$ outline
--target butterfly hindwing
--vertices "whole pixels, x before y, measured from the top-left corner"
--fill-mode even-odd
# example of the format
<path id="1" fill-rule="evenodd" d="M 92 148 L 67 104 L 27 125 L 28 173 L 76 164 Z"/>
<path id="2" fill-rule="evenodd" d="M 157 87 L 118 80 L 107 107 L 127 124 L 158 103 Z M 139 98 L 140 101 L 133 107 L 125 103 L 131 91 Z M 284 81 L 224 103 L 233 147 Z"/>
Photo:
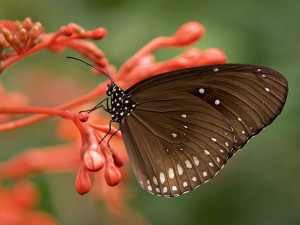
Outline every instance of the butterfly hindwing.
<path id="1" fill-rule="evenodd" d="M 232 150 L 234 137 L 231 127 L 226 119 L 216 110 L 204 101 L 193 95 L 188 93 L 164 91 L 158 92 L 145 91 L 131 97 L 137 103 L 131 115 L 123 119 L 120 126 L 127 151 L 136 177 L 141 186 L 149 192 L 157 195 L 170 196 L 176 196 L 189 191 L 212 178 L 222 167 L 226 162 Z"/>

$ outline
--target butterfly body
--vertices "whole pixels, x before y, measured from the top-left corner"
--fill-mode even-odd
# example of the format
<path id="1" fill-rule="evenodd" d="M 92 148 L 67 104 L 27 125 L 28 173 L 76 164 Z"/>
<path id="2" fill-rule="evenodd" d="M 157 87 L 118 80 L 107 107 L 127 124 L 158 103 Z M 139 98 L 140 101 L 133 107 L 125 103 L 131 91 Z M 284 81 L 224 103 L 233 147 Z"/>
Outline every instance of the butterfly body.
<path id="1" fill-rule="evenodd" d="M 288 88 L 286 79 L 279 73 L 266 67 L 242 64 L 221 64 L 190 68 L 165 73 L 148 78 L 134 85 L 125 92 L 112 82 L 108 87 L 107 95 L 111 97 L 111 104 L 107 111 L 112 114 L 112 121 L 119 122 L 124 141 L 134 173 L 140 185 L 150 193 L 167 197 L 177 196 L 190 191 L 214 177 L 223 167 L 229 158 L 251 138 L 274 120 L 280 113 L 286 100 Z"/>
<path id="2" fill-rule="evenodd" d="M 126 95 L 124 91 L 115 84 L 111 83 L 112 84 L 108 85 L 106 94 L 111 97 L 110 107 L 106 110 L 111 114 L 112 114 L 112 121 L 115 122 L 120 122 L 124 117 L 129 116 L 130 116 L 132 111 L 135 106 L 134 102 Z"/>

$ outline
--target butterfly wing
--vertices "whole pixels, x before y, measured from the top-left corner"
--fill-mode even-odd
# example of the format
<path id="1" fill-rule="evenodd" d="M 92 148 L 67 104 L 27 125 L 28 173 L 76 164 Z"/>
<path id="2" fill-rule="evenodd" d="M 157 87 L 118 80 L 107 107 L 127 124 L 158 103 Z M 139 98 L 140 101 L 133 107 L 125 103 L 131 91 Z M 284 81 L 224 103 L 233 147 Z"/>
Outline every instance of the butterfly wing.
<path id="1" fill-rule="evenodd" d="M 288 90 L 288 85 L 286 79 L 279 73 L 266 67 L 253 65 L 241 64 L 220 64 L 190 68 L 164 73 L 144 80 L 136 84 L 126 91 L 128 95 L 133 96 L 148 91 L 156 92 L 161 90 L 170 91 L 174 91 L 191 94 L 204 101 L 214 108 L 226 118 L 233 130 L 234 134 L 234 147 L 231 156 L 247 142 L 247 140 L 256 134 L 275 119 L 280 113 L 285 103 Z"/>
<path id="2" fill-rule="evenodd" d="M 214 176 L 223 166 L 232 152 L 234 136 L 232 129 L 226 118 L 213 107 L 201 99 L 189 93 L 178 92 L 174 91 L 155 91 L 150 90 L 137 93 L 131 97 L 137 104 L 130 116 L 126 117 L 121 121 L 120 126 L 124 141 L 131 163 L 134 173 L 141 186 L 149 192 L 157 195 L 170 196 L 176 196 L 194 189 Z"/>

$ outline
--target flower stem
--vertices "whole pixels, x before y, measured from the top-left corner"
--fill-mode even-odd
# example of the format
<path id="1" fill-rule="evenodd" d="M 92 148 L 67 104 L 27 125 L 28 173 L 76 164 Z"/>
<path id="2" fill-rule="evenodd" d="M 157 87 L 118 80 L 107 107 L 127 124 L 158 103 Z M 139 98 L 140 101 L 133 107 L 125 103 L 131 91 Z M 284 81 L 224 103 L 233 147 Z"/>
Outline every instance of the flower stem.
<path id="1" fill-rule="evenodd" d="M 61 117 L 65 119 L 73 119 L 74 115 L 73 114 L 69 112 L 64 110 L 54 109 L 42 107 L 31 107 L 25 106 L 27 107 L 0 107 L 0 114 L 2 113 L 6 113 L 27 114 L 32 113 L 36 114 L 46 114 L 48 115 L 43 117 L 46 117 L 52 115 L 56 115 Z M 32 123 L 37 122 L 31 118 L 33 118 L 34 117 L 30 117 L 28 118 L 27 118 L 11 122 L 3 124 L 0 125 L 0 132 L 1 132 L 18 128 Z M 42 117 L 39 115 L 39 119 L 40 118 Z M 37 115 L 34 119 L 36 119 Z"/>

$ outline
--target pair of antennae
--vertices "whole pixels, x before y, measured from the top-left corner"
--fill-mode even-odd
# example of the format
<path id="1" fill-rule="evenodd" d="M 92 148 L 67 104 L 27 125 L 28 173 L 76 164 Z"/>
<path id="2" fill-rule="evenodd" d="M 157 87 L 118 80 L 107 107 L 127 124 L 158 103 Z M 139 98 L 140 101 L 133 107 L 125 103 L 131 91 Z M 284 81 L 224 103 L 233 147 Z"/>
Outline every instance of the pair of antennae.
<path id="1" fill-rule="evenodd" d="M 67 58 L 77 60 L 95 69 L 103 74 L 109 78 L 112 83 L 113 83 L 113 80 L 111 76 L 107 73 L 100 67 L 99 66 L 90 64 L 80 59 L 73 57 L 67 56 L 69 57 L 65 57 Z"/>

